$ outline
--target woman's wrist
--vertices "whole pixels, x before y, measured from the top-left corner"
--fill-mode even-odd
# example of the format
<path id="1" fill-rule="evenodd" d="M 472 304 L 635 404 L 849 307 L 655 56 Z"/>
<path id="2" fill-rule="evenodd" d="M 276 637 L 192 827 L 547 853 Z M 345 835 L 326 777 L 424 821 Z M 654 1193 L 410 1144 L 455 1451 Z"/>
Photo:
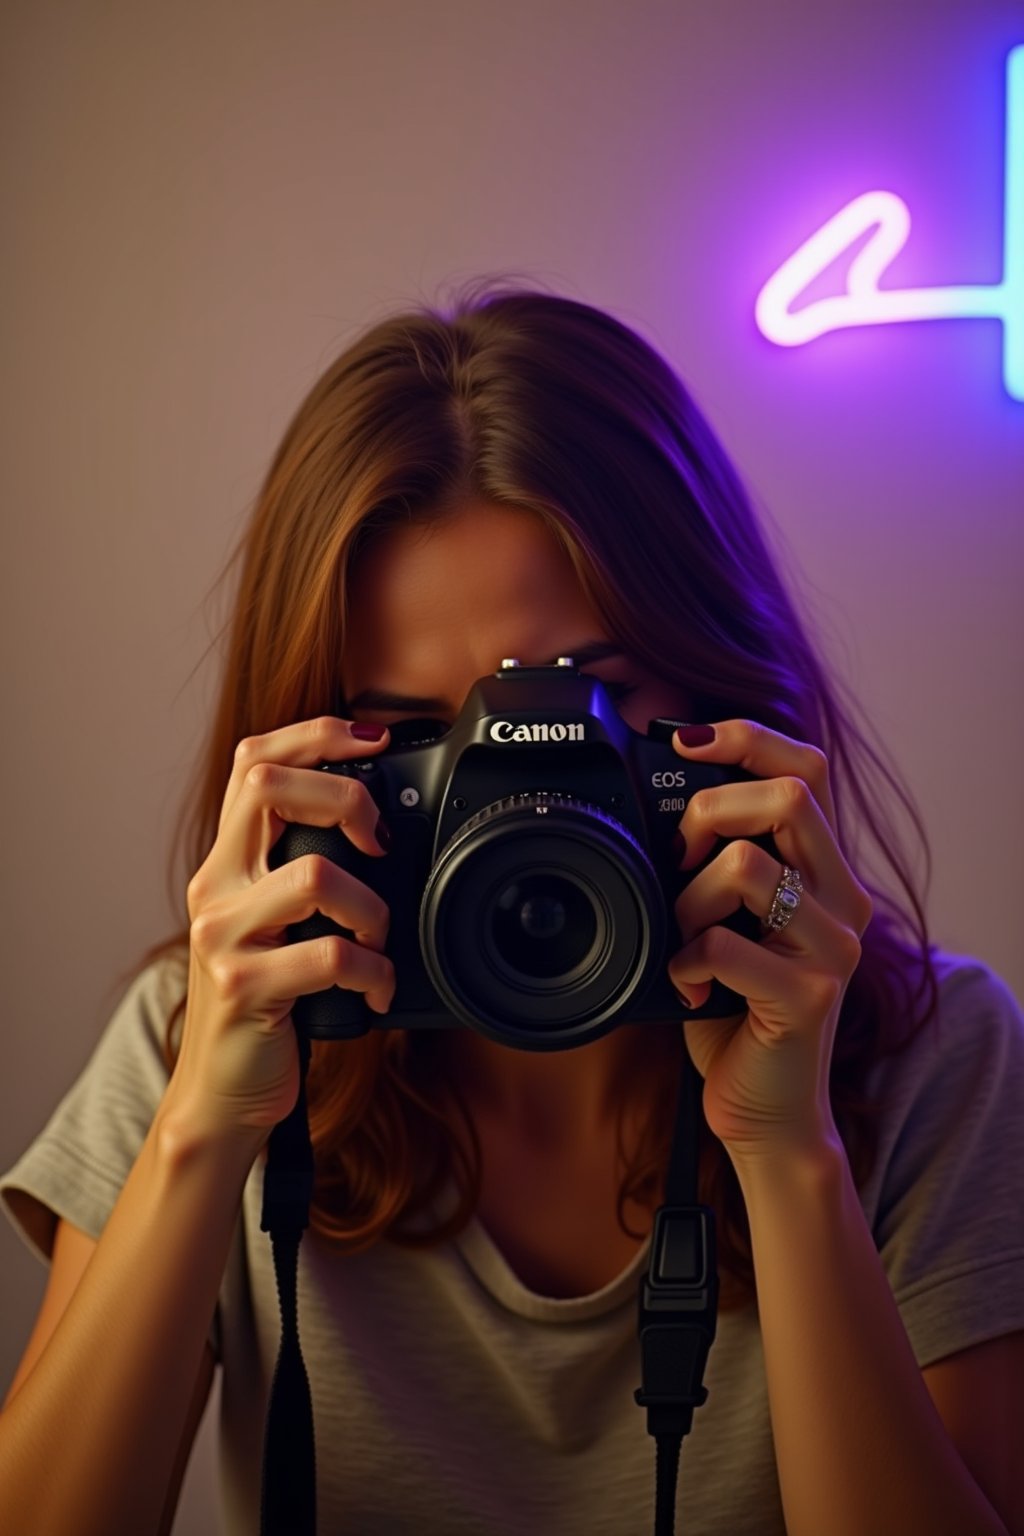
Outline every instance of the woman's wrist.
<path id="1" fill-rule="evenodd" d="M 185 1102 L 169 1086 L 154 1116 L 154 1138 L 158 1157 L 179 1171 L 204 1162 L 215 1162 L 244 1180 L 269 1136 L 269 1129 L 219 1125 L 195 1105 Z"/>
<path id="2" fill-rule="evenodd" d="M 837 1130 L 833 1127 L 813 1134 L 785 1139 L 745 1148 L 726 1147 L 745 1199 L 757 1198 L 759 1190 L 766 1185 L 776 1187 L 783 1182 L 797 1187 L 816 1188 L 833 1180 L 847 1162 L 846 1152 Z"/>

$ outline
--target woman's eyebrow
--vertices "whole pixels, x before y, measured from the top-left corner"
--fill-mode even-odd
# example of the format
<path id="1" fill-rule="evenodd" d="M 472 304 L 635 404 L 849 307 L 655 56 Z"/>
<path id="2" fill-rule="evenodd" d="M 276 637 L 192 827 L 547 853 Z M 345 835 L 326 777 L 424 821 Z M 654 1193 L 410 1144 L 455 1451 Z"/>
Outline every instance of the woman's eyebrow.
<path id="1" fill-rule="evenodd" d="M 372 710 L 404 712 L 409 711 L 443 711 L 449 708 L 449 701 L 435 697 L 419 697 L 400 694 L 374 688 L 367 688 L 356 694 L 346 705 L 347 711 Z M 571 656 L 578 668 L 588 663 L 614 656 L 621 656 L 625 654 L 621 646 L 615 641 L 589 641 L 576 646 L 563 647 L 545 665 L 554 665 L 560 655 Z"/>

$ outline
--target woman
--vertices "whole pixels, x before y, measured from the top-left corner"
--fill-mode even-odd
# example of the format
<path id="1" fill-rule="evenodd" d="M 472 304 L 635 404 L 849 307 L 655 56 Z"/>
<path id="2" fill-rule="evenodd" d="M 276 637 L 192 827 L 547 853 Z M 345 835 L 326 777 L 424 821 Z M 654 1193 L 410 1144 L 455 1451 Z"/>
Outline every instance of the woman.
<path id="1" fill-rule="evenodd" d="M 239 551 L 243 562 L 222 689 L 191 811 L 191 870 L 181 931 L 145 955 L 87 1070 L 2 1185 L 8 1211 L 52 1268 L 47 1294 L 0 1420 L 0 1528 L 52 1532 L 166 1532 L 216 1362 L 223 1366 L 222 1463 L 229 1532 L 257 1529 L 262 1426 L 280 1326 L 267 1238 L 259 1229 L 263 1147 L 298 1092 L 294 1000 L 334 985 L 362 993 L 383 1026 L 354 1041 L 314 1043 L 308 1093 L 318 1173 L 312 1221 L 300 1255 L 300 1319 L 317 1429 L 321 1531 L 621 1532 L 653 1529 L 654 1449 L 637 1404 L 636 1294 L 667 1166 L 683 1040 L 704 1080 L 700 1198 L 716 1210 L 723 1293 L 706 1388 L 680 1461 L 680 1532 L 1022 1536 L 1024 1503 L 1009 1436 L 1023 1416 L 1024 1300 L 1019 1151 L 1024 1027 L 1008 988 L 980 962 L 935 951 L 879 791 L 900 786 L 852 722 L 783 587 L 736 472 L 674 372 L 637 335 L 598 309 L 547 294 L 499 287 L 469 292 L 449 315 L 419 310 L 374 325 L 328 368 L 287 428 Z M 288 821 L 340 827 L 362 854 L 386 860 L 389 835 L 364 787 L 316 768 L 384 752 L 409 718 L 455 719 L 472 684 L 510 656 L 535 665 L 566 655 L 602 681 L 634 731 L 659 715 L 714 727 L 672 739 L 679 761 L 743 766 L 754 779 L 693 795 L 679 821 L 678 943 L 668 969 L 681 1000 L 678 1016 L 555 1053 L 510 1050 L 470 1030 L 386 1030 L 396 973 L 387 952 L 390 912 L 376 892 L 327 860 L 294 860 L 271 872 L 267 855 Z M 781 886 L 784 862 L 803 876 L 803 895 L 785 926 L 753 942 L 720 926 L 742 904 L 765 919 Z M 353 933 L 353 941 L 286 943 L 284 929 L 319 910 Z M 729 1020 L 685 1019 L 717 976 L 747 1004 Z M 868 843 L 890 861 L 905 907 L 857 874 Z M 770 831 L 779 861 L 750 840 Z"/>

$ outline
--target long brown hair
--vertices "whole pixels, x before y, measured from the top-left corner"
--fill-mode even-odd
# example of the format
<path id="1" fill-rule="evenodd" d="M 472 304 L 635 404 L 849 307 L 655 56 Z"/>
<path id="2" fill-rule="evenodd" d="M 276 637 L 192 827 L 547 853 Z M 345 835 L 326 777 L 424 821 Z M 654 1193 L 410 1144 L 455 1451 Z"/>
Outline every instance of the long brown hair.
<path id="1" fill-rule="evenodd" d="M 878 1107 L 865 1094 L 865 1075 L 876 1059 L 899 1051 L 936 1014 L 937 986 L 923 905 L 887 801 L 899 800 L 931 865 L 927 838 L 915 805 L 863 716 L 812 646 L 810 619 L 797 612 L 740 477 L 687 389 L 659 353 L 630 328 L 595 307 L 519 284 L 471 283 L 443 308 L 423 306 L 374 323 L 335 359 L 300 403 L 271 462 L 250 519 L 217 583 L 242 564 L 213 720 L 179 816 L 167 878 L 182 928 L 149 949 L 128 975 L 189 944 L 185 884 L 211 850 L 238 740 L 338 709 L 348 573 L 359 550 L 397 520 L 431 519 L 469 496 L 537 513 L 567 550 L 580 581 L 611 632 L 641 664 L 689 697 L 694 720 L 747 717 L 821 748 L 829 760 L 841 843 L 876 905 L 838 1023 L 830 1080 L 833 1112 L 859 1187 L 874 1164 Z M 361 1251 L 383 1237 L 417 1248 L 446 1241 L 467 1223 L 480 1197 L 480 1147 L 467 1110 L 456 1098 L 447 1109 L 423 1090 L 413 1031 L 375 1029 L 359 1040 L 314 1044 L 309 1079 L 311 1125 L 318 1166 L 311 1225 L 347 1252 Z M 676 1101 L 641 1074 L 623 1086 L 622 1116 L 636 1116 L 643 1131 L 627 1159 L 620 1124 L 619 1224 L 628 1198 L 654 1209 L 661 1199 Z M 754 1283 L 746 1209 L 728 1154 L 704 1127 L 699 1197 L 717 1210 L 723 1308 L 753 1299 Z M 448 1220 L 403 1233 L 402 1223 L 422 1211 L 451 1175 L 460 1197 Z M 857 859 L 880 853 L 902 894 L 897 898 L 869 879 Z M 168 1066 L 184 1000 L 167 1023 Z M 450 1116 L 459 1113 L 473 1150 L 467 1154 Z M 175 875 L 174 856 L 184 846 L 188 870 Z"/>

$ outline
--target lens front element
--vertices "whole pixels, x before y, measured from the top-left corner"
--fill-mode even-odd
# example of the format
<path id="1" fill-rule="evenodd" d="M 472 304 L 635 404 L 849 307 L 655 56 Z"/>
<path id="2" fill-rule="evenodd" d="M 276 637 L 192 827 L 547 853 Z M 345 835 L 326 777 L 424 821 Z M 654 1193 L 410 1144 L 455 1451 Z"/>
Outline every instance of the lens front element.
<path id="1" fill-rule="evenodd" d="M 444 1006 L 467 1025 L 501 1042 L 529 1049 L 553 1049 L 582 1044 L 609 1031 L 647 987 L 664 945 L 664 899 L 648 857 L 629 831 L 604 809 L 562 793 L 539 791 L 505 797 L 472 816 L 456 831 L 440 854 L 427 881 L 420 910 L 420 938 L 425 968 Z"/>
<path id="2" fill-rule="evenodd" d="M 606 936 L 605 915 L 601 909 L 599 893 L 550 865 L 506 882 L 487 910 L 484 937 L 489 959 L 511 984 L 531 987 L 537 982 L 568 979 L 579 975 L 585 964 L 593 959 L 599 936 Z"/>

